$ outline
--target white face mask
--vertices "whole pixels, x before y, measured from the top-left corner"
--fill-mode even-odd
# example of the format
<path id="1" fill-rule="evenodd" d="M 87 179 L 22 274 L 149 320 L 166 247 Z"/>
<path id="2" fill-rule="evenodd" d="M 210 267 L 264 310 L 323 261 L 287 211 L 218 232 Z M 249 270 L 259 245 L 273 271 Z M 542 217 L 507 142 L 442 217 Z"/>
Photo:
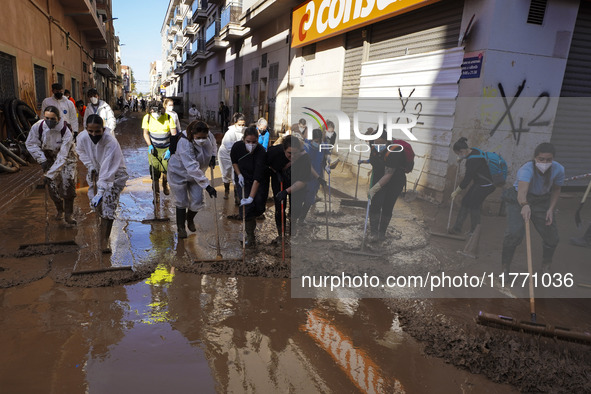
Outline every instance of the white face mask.
<path id="1" fill-rule="evenodd" d="M 99 104 L 98 103 L 99 99 L 96 97 L 91 97 L 91 99 L 90 100 L 93 105 Z"/>
<path id="2" fill-rule="evenodd" d="M 204 146 L 206 144 L 207 140 L 208 139 L 197 139 L 193 141 L 195 145 L 200 146 Z"/>
<path id="3" fill-rule="evenodd" d="M 246 148 L 248 152 L 252 152 L 254 149 L 256 145 L 256 143 L 245 143 Z"/>
<path id="4" fill-rule="evenodd" d="M 552 165 L 552 163 L 540 163 L 536 162 L 536 166 L 541 173 L 545 173 Z"/>
<path id="5" fill-rule="evenodd" d="M 173 106 L 167 106 L 166 109 L 167 112 L 172 112 L 173 110 Z"/>
<path id="6" fill-rule="evenodd" d="M 299 129 L 300 133 L 302 133 L 307 129 L 305 127 L 301 127 L 300 125 Z"/>
<path id="7" fill-rule="evenodd" d="M 328 132 L 327 130 L 326 135 L 329 139 L 330 138 L 334 135 L 334 132 Z"/>

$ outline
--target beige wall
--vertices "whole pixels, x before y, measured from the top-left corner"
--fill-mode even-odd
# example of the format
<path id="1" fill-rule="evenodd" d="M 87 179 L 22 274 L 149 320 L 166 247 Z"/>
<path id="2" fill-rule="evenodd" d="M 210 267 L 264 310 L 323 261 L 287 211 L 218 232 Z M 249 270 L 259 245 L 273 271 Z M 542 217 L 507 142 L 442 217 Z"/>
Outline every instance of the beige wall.
<path id="1" fill-rule="evenodd" d="M 64 9 L 58 0 L 33 0 L 44 11 L 52 15 L 56 23 L 50 23 L 45 15 L 35 6 L 31 0 L 11 0 L 3 2 L 0 14 L 0 26 L 3 26 L 3 32 L 0 36 L 0 51 L 4 52 L 16 57 L 16 64 L 18 91 L 19 98 L 31 105 L 35 99 L 34 64 L 47 68 L 46 90 L 50 95 L 50 86 L 53 82 L 57 82 L 57 72 L 64 74 L 64 88 L 71 90 L 71 78 L 75 78 L 78 82 L 79 88 L 71 95 L 76 99 L 81 99 L 83 94 L 82 90 L 85 85 L 87 89 L 92 85 L 92 75 L 88 71 L 92 72 L 91 46 L 74 21 L 65 15 L 68 11 Z M 64 30 L 70 33 L 70 38 L 66 39 L 66 35 L 56 24 L 60 25 Z M 87 63 L 87 72 L 83 72 L 83 62 Z M 82 44 L 87 53 L 76 44 Z"/>

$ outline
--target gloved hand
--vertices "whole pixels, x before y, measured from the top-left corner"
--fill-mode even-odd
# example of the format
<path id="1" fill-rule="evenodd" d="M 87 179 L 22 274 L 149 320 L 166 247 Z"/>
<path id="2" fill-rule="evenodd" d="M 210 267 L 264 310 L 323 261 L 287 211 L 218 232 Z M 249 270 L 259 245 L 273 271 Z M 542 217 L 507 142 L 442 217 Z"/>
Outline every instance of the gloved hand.
<path id="1" fill-rule="evenodd" d="M 148 149 L 149 153 L 149 154 L 153 154 L 155 153 L 155 149 L 154 149 L 153 145 L 149 145 Z"/>
<path id="2" fill-rule="evenodd" d="M 238 177 L 238 184 L 242 187 L 244 187 L 244 182 L 245 182 L 244 178 L 242 174 L 239 174 Z"/>
<path id="3" fill-rule="evenodd" d="M 214 188 L 210 185 L 209 184 L 206 188 L 207 193 L 208 193 L 211 198 L 217 198 L 217 192 L 215 188 Z"/>
<path id="4" fill-rule="evenodd" d="M 317 180 L 319 184 L 320 185 L 324 187 L 328 184 L 327 183 L 323 178 L 317 178 Z"/>
<path id="5" fill-rule="evenodd" d="M 328 174 L 332 173 L 331 172 L 330 164 L 328 164 L 325 168 L 326 173 Z"/>
<path id="6" fill-rule="evenodd" d="M 96 193 L 98 194 L 94 196 L 91 201 L 91 205 L 96 208 L 100 203 L 102 199 L 103 195 L 100 193 Z"/>
<path id="7" fill-rule="evenodd" d="M 368 192 L 368 197 L 370 200 L 381 190 L 382 186 L 381 186 L 378 181 Z"/>
<path id="8" fill-rule="evenodd" d="M 359 165 L 364 164 L 369 164 L 370 162 L 369 160 L 365 160 L 359 159 L 361 160 L 358 160 L 357 164 Z"/>
<path id="9" fill-rule="evenodd" d="M 253 198 L 251 197 L 247 197 L 249 198 L 245 198 L 241 199 L 240 207 L 241 206 L 248 205 L 252 203 L 253 202 Z"/>
<path id="10" fill-rule="evenodd" d="M 213 169 L 215 169 L 216 163 L 216 156 L 212 156 L 209 163 L 209 167 Z"/>
<path id="11" fill-rule="evenodd" d="M 171 154 L 170 150 L 167 150 L 164 155 L 163 158 L 165 160 L 169 160 L 171 155 Z"/>
<path id="12" fill-rule="evenodd" d="M 451 194 L 451 198 L 454 199 L 455 199 L 456 196 L 462 191 L 461 187 L 458 186 Z"/>
<path id="13" fill-rule="evenodd" d="M 51 167 L 51 163 L 47 160 L 42 163 L 41 164 L 42 169 L 45 174 Z"/>
<path id="14" fill-rule="evenodd" d="M 275 197 L 276 201 L 279 202 L 286 200 L 287 198 L 288 193 L 287 190 L 281 190 Z"/>

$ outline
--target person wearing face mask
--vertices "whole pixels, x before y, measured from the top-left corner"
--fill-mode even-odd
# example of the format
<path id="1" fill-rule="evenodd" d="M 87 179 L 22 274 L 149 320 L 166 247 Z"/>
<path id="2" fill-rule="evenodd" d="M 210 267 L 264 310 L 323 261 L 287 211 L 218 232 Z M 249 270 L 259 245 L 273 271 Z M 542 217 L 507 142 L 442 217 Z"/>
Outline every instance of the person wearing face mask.
<path id="1" fill-rule="evenodd" d="M 195 104 L 192 104 L 191 108 L 188 110 L 189 114 L 189 121 L 191 122 L 196 120 L 201 119 L 201 115 Z"/>
<path id="2" fill-rule="evenodd" d="M 192 232 L 196 231 L 194 219 L 199 209 L 203 208 L 203 188 L 211 198 L 217 198 L 217 192 L 206 175 L 207 168 L 211 165 L 212 157 L 215 161 L 216 143 L 210 137 L 209 127 L 203 122 L 199 121 L 193 121 L 188 125 L 187 130 L 180 133 L 175 153 L 170 158 L 168 166 L 168 178 L 171 190 L 175 200 L 178 238 L 187 238 L 186 226 Z"/>
<path id="3" fill-rule="evenodd" d="M 100 216 L 101 248 L 103 253 L 112 253 L 109 244 L 109 239 L 119 200 L 120 194 L 124 188 L 129 177 L 126 168 L 124 157 L 119 144 L 115 137 L 105 131 L 103 118 L 97 114 L 92 114 L 87 117 L 85 130 L 78 134 L 76 150 L 80 159 L 87 169 L 88 196 L 92 210 L 97 210 Z"/>
<path id="4" fill-rule="evenodd" d="M 262 145 L 265 150 L 269 149 L 268 148 L 269 143 L 270 133 L 268 129 L 268 123 L 266 119 L 262 118 L 260 118 L 257 122 L 256 127 L 258 131 L 259 135 L 258 139 L 258 143 Z"/>
<path id="5" fill-rule="evenodd" d="M 58 108 L 60 113 L 60 119 L 68 124 L 74 134 L 74 138 L 78 134 L 79 128 L 77 117 L 77 112 L 74 103 L 64 96 L 63 91 L 63 86 L 57 82 L 52 85 L 52 91 L 53 95 L 44 99 L 41 106 L 42 109 L 52 106 Z M 41 113 L 41 118 L 43 117 Z"/>
<path id="6" fill-rule="evenodd" d="M 167 176 L 168 159 L 169 161 L 171 154 L 169 149 L 171 137 L 177 134 L 177 126 L 172 117 L 164 112 L 164 108 L 162 104 L 158 102 L 151 106 L 150 113 L 145 115 L 142 122 L 142 126 L 144 139 L 148 147 L 148 155 L 151 175 L 153 184 L 152 186 L 155 194 L 154 204 L 159 202 L 159 181 L 162 174 L 162 186 L 164 195 L 169 195 Z"/>
<path id="7" fill-rule="evenodd" d="M 559 197 L 561 188 L 564 183 L 565 173 L 564 167 L 554 160 L 555 148 L 552 143 L 542 143 L 535 148 L 534 159 L 526 163 L 518 170 L 516 179 L 513 187 L 506 189 L 503 194 L 503 199 L 506 203 L 507 219 L 507 225 L 503 241 L 502 258 L 502 270 L 508 274 L 515 250 L 521 243 L 525 233 L 525 221 L 532 221 L 543 242 L 542 267 L 543 272 L 549 272 L 552 262 L 552 258 L 559 241 L 558 232 L 554 213 Z"/>
<path id="8" fill-rule="evenodd" d="M 72 225 L 77 223 L 73 217 L 74 201 L 76 190 L 77 159 L 74 147 L 74 136 L 70 127 L 63 119 L 60 109 L 54 106 L 47 106 L 43 112 L 43 118 L 34 124 L 29 132 L 25 144 L 29 152 L 42 167 L 48 185 L 49 194 L 57 209 L 56 220 L 64 219 L 66 223 Z"/>
<path id="9" fill-rule="evenodd" d="M 266 173 L 266 154 L 265 150 L 258 142 L 258 132 L 255 126 L 251 126 L 245 130 L 243 139 L 237 142 L 232 146 L 231 153 L 231 159 L 234 171 L 235 187 L 239 196 L 244 196 L 240 202 L 240 210 L 245 220 L 246 242 L 246 247 L 254 247 L 256 244 L 255 234 L 256 226 L 256 218 L 265 212 L 267 196 L 268 196 L 268 178 L 265 177 Z"/>
<path id="10" fill-rule="evenodd" d="M 240 113 L 233 114 L 233 125 L 229 127 L 222 140 L 218 153 L 219 163 L 221 171 L 222 180 L 224 184 L 224 199 L 228 199 L 230 191 L 230 182 L 232 182 L 232 168 L 231 151 L 234 144 L 238 141 L 242 139 L 245 126 L 245 116 Z M 239 205 L 240 198 L 236 191 L 236 186 L 234 189 L 235 205 Z"/>
<path id="11" fill-rule="evenodd" d="M 87 125 L 87 120 L 90 115 L 95 114 L 99 115 L 103 119 L 105 127 L 105 132 L 113 136 L 115 136 L 116 119 L 113 111 L 109 105 L 104 101 L 99 99 L 99 95 L 96 89 L 93 88 L 88 91 L 87 95 L 89 100 L 84 115 L 83 121 L 83 125 Z"/>
<path id="12" fill-rule="evenodd" d="M 386 240 L 386 233 L 391 219 L 394 206 L 397 199 L 406 183 L 406 177 L 404 169 L 406 158 L 400 147 L 389 143 L 387 139 L 387 133 L 384 131 L 372 144 L 369 161 L 372 167 L 371 187 L 368 193 L 368 197 L 371 201 L 369 214 L 370 224 L 370 240 L 374 242 Z"/>
<path id="13" fill-rule="evenodd" d="M 453 150 L 460 160 L 466 160 L 466 169 L 464 177 L 457 188 L 451 194 L 452 199 L 468 187 L 472 183 L 462 200 L 460 209 L 454 225 L 449 231 L 450 234 L 461 234 L 463 224 L 469 213 L 470 214 L 471 224 L 470 234 L 474 231 L 476 227 L 480 222 L 480 212 L 484 201 L 495 189 L 487 162 L 480 150 L 468 147 L 467 138 L 461 137 L 453 146 Z"/>
<path id="14" fill-rule="evenodd" d="M 328 120 L 327 123 L 327 128 L 325 134 L 324 142 L 322 143 L 333 145 L 333 146 L 336 144 L 337 134 L 335 131 L 335 125 L 332 121 Z"/>
<path id="15" fill-rule="evenodd" d="M 165 99 L 163 103 L 165 110 L 166 114 L 168 114 L 174 121 L 177 127 L 177 131 L 179 134 L 182 130 L 181 125 L 178 114 L 174 111 L 174 103 L 172 99 L 168 98 L 166 99 Z"/>

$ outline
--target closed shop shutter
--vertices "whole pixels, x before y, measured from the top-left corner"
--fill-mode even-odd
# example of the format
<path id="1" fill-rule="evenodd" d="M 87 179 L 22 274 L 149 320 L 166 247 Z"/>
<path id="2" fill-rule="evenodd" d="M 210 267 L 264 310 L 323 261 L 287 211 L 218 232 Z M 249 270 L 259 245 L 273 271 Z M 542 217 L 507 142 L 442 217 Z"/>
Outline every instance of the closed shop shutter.
<path id="1" fill-rule="evenodd" d="M 0 51 L 0 102 L 4 102 L 4 100 L 12 98 L 16 98 L 16 82 L 15 69 L 16 61 L 15 57 L 4 53 Z"/>
<path id="2" fill-rule="evenodd" d="M 380 22 L 374 25 L 372 29 L 369 57 L 370 61 L 429 52 L 456 47 L 458 43 L 464 0 L 444 1 L 440 2 L 391 19 Z"/>
<path id="3" fill-rule="evenodd" d="M 591 2 L 582 1 L 579 10 L 571 44 L 561 92 L 561 96 L 555 120 L 551 142 L 555 144 L 557 151 L 557 161 L 564 165 L 567 177 L 585 173 L 591 172 L 591 122 L 591 114 L 589 110 L 591 106 Z M 579 186 L 588 185 L 588 178 L 567 183 L 568 186 Z"/>
<path id="4" fill-rule="evenodd" d="M 417 54 L 456 47 L 458 43 L 464 0 L 445 0 L 386 20 L 365 28 L 370 43 L 367 59 L 363 59 L 363 43 L 365 39 L 363 35 L 363 29 L 357 29 L 346 34 L 346 51 L 344 65 L 342 111 L 351 116 L 357 107 L 357 98 L 359 94 L 359 85 L 361 70 L 361 63 L 365 60 L 378 60 L 402 56 L 406 54 Z"/>

